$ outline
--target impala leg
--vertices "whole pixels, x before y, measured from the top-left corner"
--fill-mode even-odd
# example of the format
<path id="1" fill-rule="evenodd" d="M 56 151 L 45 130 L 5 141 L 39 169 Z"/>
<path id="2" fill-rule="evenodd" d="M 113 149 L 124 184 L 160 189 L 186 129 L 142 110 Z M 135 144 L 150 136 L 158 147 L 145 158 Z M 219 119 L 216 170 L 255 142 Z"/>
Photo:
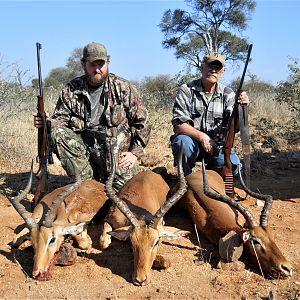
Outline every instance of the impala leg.
<path id="1" fill-rule="evenodd" d="M 113 230 L 112 226 L 109 223 L 105 222 L 103 223 L 102 224 L 100 230 L 100 237 L 99 241 L 100 247 L 101 250 L 105 250 L 111 243 L 111 236 L 106 232 L 109 232 Z"/>
<path id="2" fill-rule="evenodd" d="M 22 250 L 30 246 L 31 246 L 30 233 L 29 229 L 26 226 L 22 231 L 15 236 L 12 242 L 12 247 L 17 248 L 21 250 Z"/>
<path id="3" fill-rule="evenodd" d="M 79 248 L 83 250 L 86 250 L 92 247 L 92 241 L 90 237 L 87 232 L 87 229 L 84 230 L 84 231 L 79 234 L 75 235 L 72 235 L 72 237 L 77 243 Z"/>

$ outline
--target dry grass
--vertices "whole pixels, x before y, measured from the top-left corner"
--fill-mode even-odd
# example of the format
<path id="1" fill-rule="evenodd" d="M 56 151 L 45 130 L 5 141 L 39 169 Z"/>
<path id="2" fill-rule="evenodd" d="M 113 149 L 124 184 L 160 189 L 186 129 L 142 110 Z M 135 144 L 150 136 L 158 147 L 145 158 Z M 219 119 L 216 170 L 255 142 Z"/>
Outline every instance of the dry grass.
<path id="1" fill-rule="evenodd" d="M 272 93 L 249 91 L 249 97 L 251 101 L 250 110 L 249 114 L 252 116 L 252 119 L 263 119 L 261 118 L 272 120 L 273 122 L 277 122 L 281 123 L 284 120 L 288 120 L 292 118 L 292 114 L 289 110 L 287 105 L 283 104 L 280 104 L 274 100 L 274 95 L 270 94 Z"/>
<path id="2" fill-rule="evenodd" d="M 263 147 L 274 147 L 278 149 L 285 150 L 292 147 L 298 147 L 299 143 L 297 131 L 293 132 L 293 130 L 287 125 L 287 121 L 292 119 L 292 114 L 286 107 L 275 102 L 272 94 L 260 92 L 250 92 L 249 95 L 251 100 L 250 113 L 250 121 L 252 145 L 255 151 Z M 5 121 L 4 117 L 7 115 L 7 111 L 0 111 L 0 118 L 4 121 L 0 129 L 0 172 L 7 172 L 15 170 L 24 171 L 28 170 L 32 158 L 36 159 L 37 151 L 37 131 L 33 126 L 33 122 L 32 113 L 35 109 L 35 104 L 28 104 L 19 114 L 13 115 Z M 149 111 L 151 120 L 153 125 L 150 141 L 147 147 L 147 156 L 143 159 L 142 164 L 146 167 L 165 166 L 168 170 L 172 170 L 173 166 L 172 152 L 170 146 L 170 137 L 172 134 L 171 117 L 171 108 L 161 108 L 157 109 L 154 102 L 148 103 L 150 107 Z M 51 90 L 45 94 L 46 110 L 52 112 L 57 98 L 58 92 L 59 91 Z M 294 144 L 290 141 L 294 139 Z M 32 103 L 36 100 L 32 100 Z M 239 144 L 237 146 L 239 150 Z"/>

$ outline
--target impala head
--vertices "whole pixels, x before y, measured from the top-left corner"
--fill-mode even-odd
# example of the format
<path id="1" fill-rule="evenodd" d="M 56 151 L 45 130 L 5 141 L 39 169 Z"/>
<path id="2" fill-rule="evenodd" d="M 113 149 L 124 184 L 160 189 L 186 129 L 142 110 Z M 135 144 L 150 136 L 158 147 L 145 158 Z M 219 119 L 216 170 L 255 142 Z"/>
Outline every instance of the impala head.
<path id="1" fill-rule="evenodd" d="M 268 227 L 256 226 L 258 227 L 251 228 L 247 231 L 242 234 L 245 242 L 245 247 L 252 263 L 259 268 L 261 267 L 262 271 L 271 276 L 275 278 L 282 277 L 288 277 L 292 275 L 293 269 L 289 261 L 285 258 L 276 244 L 273 239 Z"/>
<path id="2" fill-rule="evenodd" d="M 59 228 L 51 227 L 53 228 L 48 228 L 44 226 L 40 226 L 31 230 L 31 240 L 34 251 L 34 264 L 32 274 L 32 278 L 42 281 L 51 279 L 51 271 L 55 264 L 57 258 L 59 254 L 60 247 L 64 240 L 64 236 L 60 232 Z"/>
<path id="3" fill-rule="evenodd" d="M 239 173 L 242 186 L 248 194 L 256 198 L 264 200 L 265 202 L 260 218 L 260 223 L 257 222 L 252 214 L 248 209 L 229 197 L 215 192 L 209 189 L 205 166 L 204 162 L 202 163 L 204 194 L 213 199 L 226 203 L 234 208 L 242 214 L 246 220 L 247 224 L 247 228 L 245 227 L 241 233 L 244 244 L 252 262 L 257 266 L 261 266 L 262 271 L 277 277 L 287 277 L 292 275 L 293 269 L 291 265 L 283 255 L 272 238 L 268 228 L 268 219 L 272 204 L 272 197 L 269 195 L 264 195 L 253 192 L 247 188 L 243 180 L 240 171 Z M 240 168 L 238 168 L 239 172 Z"/>
<path id="4" fill-rule="evenodd" d="M 64 236 L 71 233 L 82 230 L 83 224 L 70 227 L 62 226 L 58 224 L 54 224 L 54 222 L 58 208 L 64 199 L 71 193 L 81 185 L 79 181 L 71 185 L 69 185 L 64 189 L 60 190 L 60 192 L 52 202 L 50 206 L 43 200 L 47 197 L 47 195 L 39 202 L 35 209 L 42 209 L 43 214 L 39 222 L 37 222 L 21 203 L 21 201 L 31 189 L 32 179 L 33 174 L 31 169 L 30 177 L 27 186 L 24 191 L 14 198 L 10 199 L 13 206 L 24 220 L 28 229 L 30 230 L 30 238 L 34 251 L 34 265 L 32 275 L 36 280 L 48 280 L 50 277 L 50 272 L 55 263 L 61 247 L 64 240 Z"/>
<path id="5" fill-rule="evenodd" d="M 166 237 L 170 239 L 174 239 L 187 234 L 187 232 L 175 229 L 175 233 L 171 228 L 163 226 L 162 218 L 166 213 L 183 195 L 186 191 L 186 184 L 182 168 L 181 157 L 178 169 L 180 184 L 179 188 L 174 195 L 167 199 L 154 215 L 147 219 L 141 216 L 137 217 L 129 208 L 126 202 L 121 199 L 114 191 L 112 186 L 115 174 L 115 157 L 118 152 L 118 148 L 116 145 L 114 140 L 111 141 L 111 153 L 112 169 L 109 177 L 106 183 L 106 191 L 108 196 L 129 220 L 131 224 L 130 226 L 119 228 L 113 231 L 109 232 L 109 234 L 121 240 L 126 240 L 128 237 L 131 241 L 134 258 L 134 269 L 132 277 L 133 283 L 141 286 L 146 285 L 150 282 L 151 270 L 154 260 L 156 256 L 161 237 Z"/>

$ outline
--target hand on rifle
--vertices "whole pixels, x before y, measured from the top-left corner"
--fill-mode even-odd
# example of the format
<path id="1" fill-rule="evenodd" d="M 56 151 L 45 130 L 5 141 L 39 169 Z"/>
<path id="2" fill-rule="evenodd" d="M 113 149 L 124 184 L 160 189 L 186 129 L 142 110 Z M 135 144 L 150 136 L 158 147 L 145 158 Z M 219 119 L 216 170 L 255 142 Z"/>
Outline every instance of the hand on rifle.
<path id="1" fill-rule="evenodd" d="M 203 148 L 207 153 L 212 154 L 213 154 L 214 150 L 215 143 L 213 139 L 212 139 L 206 134 L 202 132 L 200 132 L 200 137 L 199 141 L 200 141 Z"/>
<path id="2" fill-rule="evenodd" d="M 44 126 L 44 122 L 42 117 L 39 113 L 35 112 L 33 113 L 34 121 L 34 127 L 39 128 L 43 128 Z M 45 122 L 49 116 L 49 114 L 47 113 L 45 115 L 46 117 L 46 119 Z"/>
<path id="3" fill-rule="evenodd" d="M 245 91 L 241 91 L 238 101 L 241 105 L 247 105 L 245 106 L 249 105 L 250 101 L 246 92 Z"/>

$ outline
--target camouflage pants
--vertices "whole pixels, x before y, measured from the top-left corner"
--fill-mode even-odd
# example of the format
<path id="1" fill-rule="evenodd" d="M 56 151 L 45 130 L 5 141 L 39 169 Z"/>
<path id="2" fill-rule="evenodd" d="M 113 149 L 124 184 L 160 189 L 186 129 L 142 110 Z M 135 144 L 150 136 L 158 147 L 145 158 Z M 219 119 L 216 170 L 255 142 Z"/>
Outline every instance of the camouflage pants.
<path id="1" fill-rule="evenodd" d="M 103 183 L 107 180 L 109 172 L 107 169 L 108 163 L 108 154 L 105 140 L 97 143 L 98 147 L 94 147 L 85 143 L 80 134 L 74 132 L 70 129 L 64 126 L 52 127 L 51 134 L 51 138 L 54 145 L 54 152 L 58 157 L 61 162 L 62 166 L 67 173 L 69 177 L 75 181 L 78 175 L 83 180 L 93 178 Z M 116 167 L 116 172 L 113 185 L 116 190 L 119 190 L 124 184 L 128 180 L 139 172 L 139 168 L 136 163 L 131 169 Z"/>

